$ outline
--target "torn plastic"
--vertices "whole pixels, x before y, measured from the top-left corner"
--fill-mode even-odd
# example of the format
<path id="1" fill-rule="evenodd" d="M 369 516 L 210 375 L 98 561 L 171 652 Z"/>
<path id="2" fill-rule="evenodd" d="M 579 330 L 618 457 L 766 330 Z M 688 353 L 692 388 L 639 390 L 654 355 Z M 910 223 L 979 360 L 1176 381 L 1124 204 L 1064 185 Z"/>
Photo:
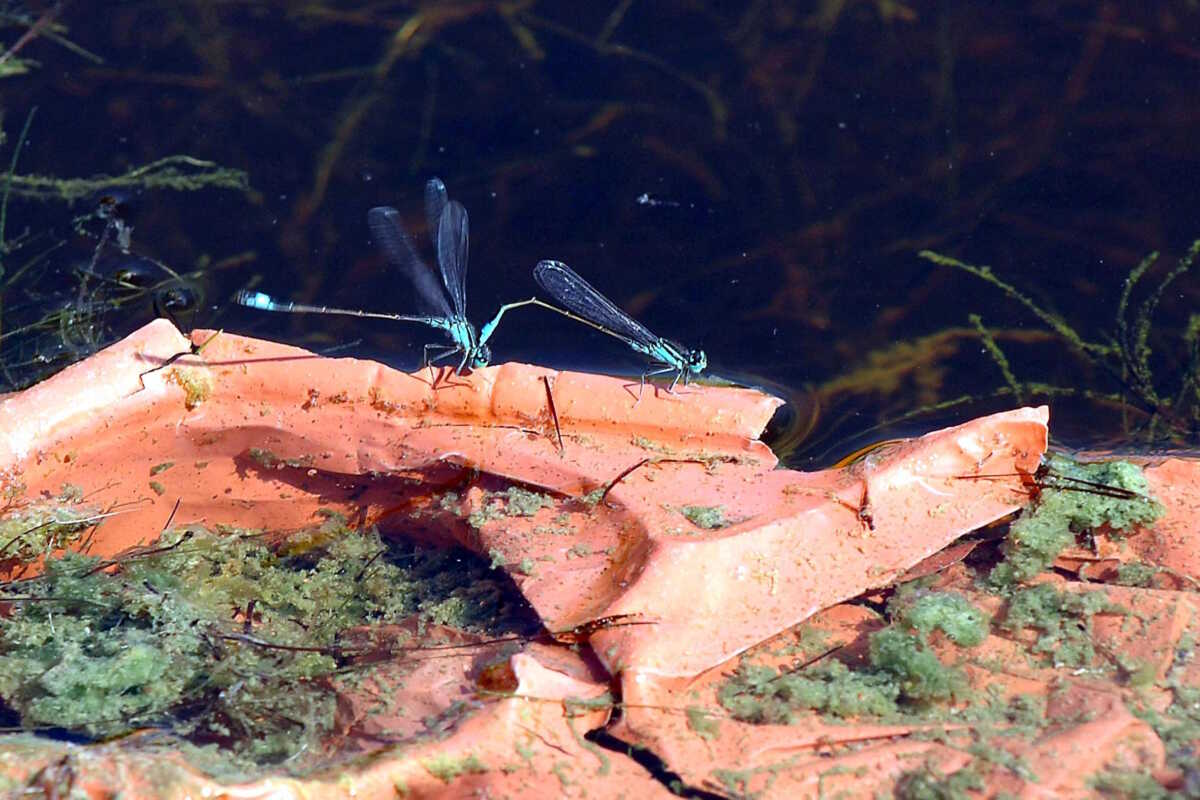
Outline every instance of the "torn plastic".
<path id="1" fill-rule="evenodd" d="M 741 657 L 753 659 L 808 621 L 860 651 L 885 623 L 859 605 L 838 605 L 920 575 L 985 607 L 997 604 L 962 580 L 959 564 L 979 542 L 957 539 L 1024 506 L 1046 442 L 1046 409 L 1020 409 L 877 449 L 846 468 L 813 474 L 781 469 L 757 437 L 780 401 L 749 389 L 695 386 L 638 393 L 637 382 L 509 364 L 456 376 L 423 370 L 408 375 L 367 361 L 322 358 L 292 347 L 207 330 L 185 338 L 162 320 L 38 386 L 0 401 L 0 464 L 11 515 L 69 492 L 89 513 L 109 515 L 88 532 L 89 553 L 104 559 L 153 542 L 174 510 L 174 522 L 284 532 L 312 527 L 320 510 L 418 542 L 465 545 L 508 573 L 555 638 L 497 646 L 452 638 L 444 657 L 408 663 L 405 648 L 378 646 L 396 627 L 354 633 L 375 642 L 373 670 L 364 685 L 332 683 L 339 709 L 328 746 L 345 756 L 304 777 L 275 777 L 224 787 L 178 757 L 138 751 L 135 738 L 83 746 L 0 739 L 7 777 L 18 782 L 44 780 L 46 771 L 69 771 L 75 786 L 140 780 L 143 794 L 205 790 L 237 796 L 393 796 L 400 787 L 416 796 L 458 796 L 474 788 L 557 796 L 569 786 L 603 795 L 605 786 L 640 786 L 640 797 L 667 787 L 626 755 L 582 738 L 590 730 L 646 747 L 686 784 L 719 792 L 763 791 L 779 798 L 833 790 L 881 791 L 915 779 L 914 764 L 941 780 L 973 762 L 966 747 L 916 739 L 913 732 L 947 729 L 946 721 L 832 723 L 812 713 L 803 724 L 766 725 L 736 720 L 718 701 L 719 686 Z M 1124 711 L 1122 691 L 1088 687 L 1079 702 L 1106 715 L 1105 731 L 1084 727 L 1080 738 L 1139 767 L 1166 769 L 1156 730 Z M 1137 539 L 1142 558 L 1166 560 L 1181 575 L 1194 576 L 1194 525 L 1179 520 L 1196 509 L 1194 489 L 1176 499 L 1164 490 L 1167 517 Z M 1160 649 L 1194 629 L 1192 596 L 1141 594 L 1113 599 L 1171 624 L 1141 634 Z M 992 634 L 979 646 L 1003 659 L 1026 658 L 1028 629 Z M 1009 677 L 1035 695 L 1049 698 L 1063 675 L 1052 668 Z M 1050 776 L 1058 766 L 1048 754 L 1067 741 L 1063 732 L 1020 755 Z M 432 719 L 457 702 L 463 714 L 446 714 L 433 740 L 416 736 L 411 713 Z M 962 655 L 936 631 L 919 644 L 953 661 Z M 1152 668 L 1156 680 L 1191 680 L 1165 655 Z M 995 670 L 960 666 L 974 688 L 997 682 Z M 1146 475 L 1157 488 L 1177 484 L 1167 463 Z M 988 775 L 980 778 L 1024 792 L 1035 782 Z M 1078 790 L 1080 772 L 1066 770 L 1057 783 Z M 37 567 L 9 560 L 9 578 Z M 1101 646 L 1131 647 L 1128 637 Z"/>

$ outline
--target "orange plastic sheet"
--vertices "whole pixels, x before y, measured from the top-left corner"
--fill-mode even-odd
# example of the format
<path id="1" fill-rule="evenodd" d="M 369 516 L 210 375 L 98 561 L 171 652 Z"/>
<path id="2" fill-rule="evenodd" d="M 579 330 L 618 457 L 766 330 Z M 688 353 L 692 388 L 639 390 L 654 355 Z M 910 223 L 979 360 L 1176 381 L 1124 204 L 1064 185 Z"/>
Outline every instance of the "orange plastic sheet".
<path id="1" fill-rule="evenodd" d="M 726 671 L 717 669 L 693 679 L 645 679 L 625 683 L 625 714 L 612 730 L 621 739 L 655 751 L 691 785 L 769 797 L 875 796 L 892 791 L 899 776 L 921 766 L 946 775 L 966 766 L 980 750 L 993 750 L 978 796 L 1007 792 L 1017 797 L 1095 797 L 1094 777 L 1108 770 L 1152 775 L 1166 786 L 1181 787 L 1184 777 L 1167 768 L 1165 746 L 1151 726 L 1131 713 L 1126 701 L 1135 698 L 1161 709 L 1169 703 L 1169 691 L 1157 688 L 1134 688 L 1107 678 L 1101 663 L 1115 654 L 1152 671 L 1142 679 L 1161 683 L 1176 659 L 1176 654 L 1200 633 L 1200 606 L 1193 595 L 1106 585 L 1102 590 L 1115 610 L 1096 616 L 1092 636 L 1098 652 L 1096 663 L 1066 670 L 1031 659 L 1032 631 L 1013 636 L 992 635 L 970 651 L 964 666 L 972 687 L 1003 703 L 1018 697 L 1044 702 L 1043 727 L 1035 737 L 1005 736 L 1004 725 L 949 722 L 887 725 L 824 721 L 818 714 L 801 715 L 789 725 L 750 724 L 730 719 L 715 696 Z M 811 617 L 805 628 L 825 632 L 822 649 L 863 656 L 868 635 L 884 626 L 881 617 L 857 605 L 838 605 Z M 793 662 L 797 637 L 790 631 L 760 645 L 744 655 L 749 664 L 776 666 Z M 954 591 L 984 609 L 1001 612 L 995 596 L 979 592 L 961 570 L 950 568 L 930 590 Z M 1200 687 L 1200 667 L 1190 662 L 1172 678 L 1185 686 Z M 947 664 L 962 660 L 962 651 L 942 641 L 940 649 Z M 1097 586 L 1056 580 L 1057 586 L 1067 592 L 1096 591 Z"/>
<path id="2" fill-rule="evenodd" d="M 162 320 L 38 386 L 0 401 L 0 468 L 6 488 L 24 486 L 24 497 L 52 496 L 69 482 L 96 508 L 120 512 L 103 520 L 89 544 L 91 554 L 107 556 L 153 540 L 176 507 L 175 522 L 286 530 L 313 525 L 319 508 L 427 542 L 459 543 L 502 562 L 550 631 L 583 627 L 591 634 L 586 658 L 554 643 L 526 644 L 501 672 L 479 669 L 479 650 L 418 665 L 399 657 L 366 688 L 339 686 L 339 748 L 367 755 L 307 779 L 268 779 L 237 787 L 217 785 L 177 759 L 138 752 L 133 742 L 79 746 L 0 741 L 0 761 L 11 778 L 35 781 L 67 762 L 79 787 L 131 787 L 128 796 L 328 797 L 463 796 L 472 792 L 542 796 L 667 796 L 667 787 L 622 752 L 600 749 L 582 735 L 598 728 L 648 749 L 687 784 L 720 793 L 719 770 L 742 770 L 746 789 L 788 798 L 838 789 L 862 796 L 887 788 L 918 759 L 950 772 L 969 760 L 958 748 L 912 738 L 915 726 L 750 725 L 721 718 L 719 737 L 698 735 L 683 709 L 722 718 L 711 687 L 735 655 L 753 655 L 803 620 L 826 626 L 849 644 L 879 625 L 862 607 L 837 605 L 910 574 L 934 574 L 948 582 L 965 550 L 946 551 L 958 538 L 1021 507 L 1029 499 L 1028 480 L 1046 447 L 1047 409 L 1018 409 L 877 449 L 847 468 L 813 474 L 781 469 L 757 437 L 781 401 L 751 389 L 689 385 L 671 393 L 617 379 L 507 363 L 462 376 L 423 370 L 410 374 L 355 359 L 326 359 L 296 348 L 214 331 L 196 331 L 188 339 Z M 1161 743 L 1107 691 L 1080 685 L 1078 701 L 1105 718 L 1103 725 L 1063 732 L 1028 755 L 1053 774 L 1062 747 L 1113 747 L 1138 764 L 1161 762 Z M 401 698 L 408 708 L 433 708 L 469 696 L 478 706 L 435 742 L 406 740 L 403 721 L 372 710 L 368 696 Z M 1152 539 L 1188 576 L 1195 573 L 1194 524 L 1174 520 L 1197 509 L 1194 494 L 1174 503 Z M 1155 606 L 1154 648 L 1194 629 L 1193 596 L 1151 592 L 1128 602 Z M 539 493 L 538 508 L 507 515 L 503 493 L 513 486 Z M 443 757 L 468 766 L 446 782 L 429 760 Z M 1007 676 L 1048 692 L 1053 679 L 1037 672 Z M 1058 781 L 1039 786 L 1078 787 L 1068 769 Z"/>

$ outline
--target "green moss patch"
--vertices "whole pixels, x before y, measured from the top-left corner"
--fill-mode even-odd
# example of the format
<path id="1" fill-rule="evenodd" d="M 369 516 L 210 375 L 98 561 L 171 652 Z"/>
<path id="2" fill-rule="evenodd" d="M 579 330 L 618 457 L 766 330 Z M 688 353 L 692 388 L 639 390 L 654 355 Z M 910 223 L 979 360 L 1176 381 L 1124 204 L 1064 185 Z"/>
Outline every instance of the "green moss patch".
<path id="1" fill-rule="evenodd" d="M 1140 562 L 1131 562 L 1118 565 L 1116 569 L 1116 576 L 1115 581 L 1118 585 L 1143 588 L 1149 588 L 1154 586 L 1155 578 L 1162 570 L 1154 565 Z"/>
<path id="2" fill-rule="evenodd" d="M 1189 666 L 1198 656 L 1195 640 L 1186 636 L 1177 646 L 1167 675 L 1160 685 L 1171 692 L 1171 703 L 1164 709 L 1158 711 L 1152 698 L 1135 696 L 1128 704 L 1132 713 L 1152 726 L 1164 743 L 1169 765 L 1183 771 L 1194 790 L 1190 796 L 1200 795 L 1200 746 L 1200 687 L 1188 682 Z M 1107 786 L 1102 784 L 1097 786 L 1107 796 L 1117 796 L 1112 791 L 1123 783 L 1138 780 L 1128 775 L 1110 775 Z"/>
<path id="3" fill-rule="evenodd" d="M 1175 797 L 1185 797 L 1190 795 L 1177 795 L 1170 792 L 1149 774 L 1120 770 L 1109 770 L 1099 774 L 1090 781 L 1091 788 L 1096 792 L 1096 796 L 1106 798 L 1120 798 L 1124 800 L 1168 800 Z"/>
<path id="4" fill-rule="evenodd" d="M 982 547 L 976 557 L 956 567 L 962 574 L 922 579 L 897 587 L 886 605 L 887 625 L 839 649 L 798 645 L 771 653 L 771 666 L 745 658 L 718 691 L 718 701 L 733 718 L 756 723 L 792 723 L 820 714 L 832 719 L 853 718 L 885 723 L 933 723 L 913 736 L 929 738 L 970 754 L 973 760 L 953 774 L 942 774 L 938 765 L 915 762 L 897 784 L 895 796 L 910 798 L 966 798 L 976 795 L 990 775 L 999 772 L 1037 782 L 1030 766 L 1013 753 L 1008 739 L 1034 739 L 1051 726 L 1075 720 L 1047 718 L 1047 698 L 1035 695 L 1006 696 L 997 685 L 972 690 L 964 666 L 1004 670 L 1008 665 L 971 656 L 968 649 L 984 642 L 990 633 L 1019 634 L 1036 666 L 1058 668 L 1061 675 L 1101 672 L 1128 689 L 1128 697 L 1140 697 L 1139 688 L 1155 681 L 1157 664 L 1143 664 L 1097 645 L 1093 630 L 1096 614 L 1121 615 L 1137 623 L 1137 614 L 1111 601 L 1106 591 L 1063 591 L 1061 582 L 1035 583 L 1064 548 L 1077 543 L 1086 546 L 1093 531 L 1113 538 L 1159 519 L 1164 508 L 1152 498 L 1140 467 L 1121 462 L 1079 464 L 1052 454 L 1037 472 L 1037 498 L 1012 525 L 998 566 Z M 1155 710 L 1150 699 L 1132 704 L 1137 715 L 1151 724 L 1167 746 L 1169 762 L 1185 772 L 1200 756 L 1194 745 L 1200 738 L 1200 690 L 1182 683 L 1193 656 L 1191 642 L 1180 646 L 1173 677 L 1165 682 L 1175 700 L 1166 710 Z M 1159 785 L 1139 773 L 1098 774 L 1092 786 L 1098 796 L 1163 797 Z M 939 584 L 973 584 L 975 589 L 993 595 L 995 619 L 957 592 L 930 589 Z M 1132 564 L 1117 568 L 1118 582 L 1152 587 L 1160 570 L 1152 565 Z M 776 668 L 780 656 L 795 657 L 792 667 Z"/>
<path id="5" fill-rule="evenodd" d="M 689 728 L 697 734 L 700 738 L 708 740 L 718 738 L 720 731 L 719 719 L 706 710 L 696 706 L 688 706 L 685 710 Z"/>
<path id="6" fill-rule="evenodd" d="M 483 773 L 488 771 L 488 766 L 472 753 L 461 757 L 448 754 L 442 754 L 428 758 L 422 762 L 422 766 L 433 776 L 446 783 L 450 783 L 459 776 L 470 773 Z"/>
<path id="7" fill-rule="evenodd" d="M 467 516 L 467 520 L 472 527 L 480 528 L 490 521 L 512 516 L 531 517 L 544 508 L 549 508 L 555 506 L 555 499 L 550 495 L 531 491 L 516 486 L 512 486 L 503 491 L 486 493 L 478 508 Z"/>
<path id="8" fill-rule="evenodd" d="M 1148 484 L 1140 467 L 1127 462 L 1113 461 L 1090 463 L 1077 462 L 1059 454 L 1048 454 L 1044 462 L 1038 498 L 1012 523 L 1004 549 L 1005 560 L 994 568 L 989 579 L 998 588 L 1028 581 L 1051 565 L 1058 554 L 1075 542 L 1076 535 L 1104 527 L 1113 532 L 1128 531 L 1135 526 L 1152 523 L 1164 514 L 1164 507 L 1150 496 Z"/>
<path id="9" fill-rule="evenodd" d="M 332 729 L 335 701 L 329 681 L 355 655 L 339 647 L 339 634 L 352 627 L 401 621 L 416 612 L 429 621 L 487 633 L 511 632 L 529 626 L 528 610 L 511 585 L 488 572 L 486 562 L 460 550 L 424 550 L 348 529 L 336 514 L 316 531 L 276 548 L 260 535 L 216 534 L 199 527 L 165 532 L 156 544 L 107 568 L 95 558 L 72 553 L 47 560 L 42 577 L 0 586 L 0 596 L 12 601 L 12 615 L 0 618 L 0 699 L 28 730 L 60 729 L 92 737 L 115 737 L 142 727 L 164 728 L 191 745 L 218 746 L 230 762 L 248 770 L 272 764 L 301 772 L 300 754 L 321 752 L 320 741 Z"/>
<path id="10" fill-rule="evenodd" d="M 704 506 L 691 505 L 680 507 L 679 512 L 694 525 L 703 529 L 710 530 L 723 528 L 732 524 L 726 515 L 723 506 Z"/>
<path id="11" fill-rule="evenodd" d="M 952 642 L 963 647 L 972 647 L 981 643 L 988 633 L 989 617 L 961 595 L 953 592 L 906 592 L 901 590 L 888 608 L 897 621 L 918 633 L 923 638 L 938 630 L 945 634 Z"/>
<path id="12" fill-rule="evenodd" d="M 966 647 L 980 643 L 986 634 L 989 618 L 958 594 L 931 592 L 901 592 L 889 606 L 892 624 L 869 635 L 869 664 L 857 669 L 835 659 L 826 659 L 817 664 L 788 671 L 743 662 L 733 676 L 718 690 L 718 700 L 737 719 L 761 723 L 788 723 L 801 708 L 838 717 L 876 716 L 885 718 L 924 711 L 939 702 L 963 697 L 968 686 L 962 668 L 942 663 L 928 643 L 933 630 L 941 630 L 953 643 Z"/>
<path id="13" fill-rule="evenodd" d="M 79 540 L 96 519 L 97 510 L 76 506 L 53 503 L 28 506 L 0 520 L 0 562 L 11 560 L 29 562 L 55 551 L 65 549 Z"/>
<path id="14" fill-rule="evenodd" d="M 927 765 L 904 773 L 897 782 L 894 797 L 898 800 L 968 800 L 976 796 L 973 792 L 985 788 L 985 783 L 981 775 L 973 769 L 968 767 L 946 775 Z"/>
<path id="15" fill-rule="evenodd" d="M 1039 634 L 1031 649 L 1034 653 L 1041 654 L 1047 663 L 1056 666 L 1076 667 L 1091 664 L 1095 657 L 1091 620 L 1095 614 L 1108 611 L 1124 611 L 1111 603 L 1103 591 L 1085 592 L 1064 592 L 1049 583 L 1018 590 L 1011 598 L 1001 627 L 1011 631 L 1033 629 Z"/>

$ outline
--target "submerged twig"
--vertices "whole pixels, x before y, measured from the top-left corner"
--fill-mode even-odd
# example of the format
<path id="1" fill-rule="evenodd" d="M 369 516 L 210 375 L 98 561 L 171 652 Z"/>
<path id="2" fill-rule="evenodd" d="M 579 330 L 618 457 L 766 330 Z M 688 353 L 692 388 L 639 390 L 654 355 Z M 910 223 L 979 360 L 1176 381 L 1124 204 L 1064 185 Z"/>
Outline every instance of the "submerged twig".
<path id="1" fill-rule="evenodd" d="M 46 29 L 61 10 L 63 4 L 55 3 L 52 7 L 44 12 L 18 39 L 13 45 L 0 55 L 0 67 L 8 61 L 27 44 L 35 39 Z"/>

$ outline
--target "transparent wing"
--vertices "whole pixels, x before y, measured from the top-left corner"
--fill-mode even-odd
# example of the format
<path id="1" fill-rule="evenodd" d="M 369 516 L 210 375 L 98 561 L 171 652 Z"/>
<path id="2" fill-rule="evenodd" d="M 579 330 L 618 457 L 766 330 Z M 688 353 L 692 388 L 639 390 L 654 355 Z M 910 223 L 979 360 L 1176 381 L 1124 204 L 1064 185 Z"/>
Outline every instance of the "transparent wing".
<path id="1" fill-rule="evenodd" d="M 649 347 L 655 346 L 660 339 L 614 304 L 569 267 L 561 262 L 545 260 L 538 263 L 534 270 L 534 276 L 539 285 L 565 307 L 614 336 Z"/>
<path id="2" fill-rule="evenodd" d="M 428 235 L 436 250 L 440 222 L 443 211 L 448 202 L 447 191 L 443 182 L 435 176 L 427 182 L 425 189 L 425 208 L 428 227 Z"/>
<path id="3" fill-rule="evenodd" d="M 389 207 L 370 208 L 367 215 L 368 225 L 375 243 L 387 260 L 410 280 L 416 289 L 421 302 L 432 312 L 448 319 L 452 314 L 445 292 L 428 266 L 419 258 L 409 236 L 401 225 L 396 209 Z"/>
<path id="4" fill-rule="evenodd" d="M 466 318 L 466 275 L 468 260 L 468 217 L 465 208 L 456 201 L 449 201 L 443 208 L 437 230 L 437 255 L 444 282 L 458 317 Z"/>

